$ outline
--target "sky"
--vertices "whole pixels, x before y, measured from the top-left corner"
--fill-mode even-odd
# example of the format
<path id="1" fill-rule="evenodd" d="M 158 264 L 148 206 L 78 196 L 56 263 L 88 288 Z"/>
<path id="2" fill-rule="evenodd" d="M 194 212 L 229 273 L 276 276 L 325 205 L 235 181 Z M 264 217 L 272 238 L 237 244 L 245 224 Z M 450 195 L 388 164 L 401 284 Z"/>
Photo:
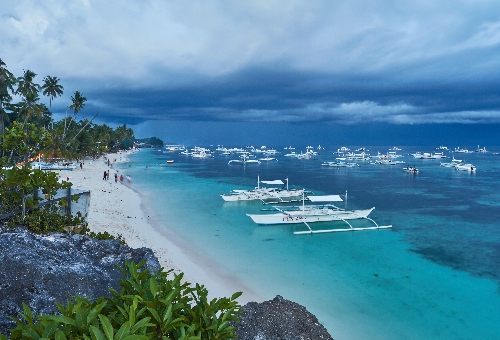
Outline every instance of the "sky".
<path id="1" fill-rule="evenodd" d="M 157 136 L 165 141 L 185 144 L 270 143 L 288 144 L 305 143 L 372 145 L 422 145 L 436 143 L 500 145 L 500 37 L 500 2 L 483 0 L 402 1 L 384 0 L 295 1 L 291 0 L 219 1 L 177 1 L 155 0 L 115 1 L 85 0 L 1 0 L 0 5 L 0 57 L 17 77 L 26 69 L 34 71 L 40 84 L 46 75 L 57 76 L 64 87 L 64 95 L 53 102 L 54 117 L 63 117 L 74 91 L 79 91 L 89 100 L 77 119 L 90 118 L 99 112 L 95 122 L 113 126 L 125 124 L 133 128 L 137 137 Z"/>

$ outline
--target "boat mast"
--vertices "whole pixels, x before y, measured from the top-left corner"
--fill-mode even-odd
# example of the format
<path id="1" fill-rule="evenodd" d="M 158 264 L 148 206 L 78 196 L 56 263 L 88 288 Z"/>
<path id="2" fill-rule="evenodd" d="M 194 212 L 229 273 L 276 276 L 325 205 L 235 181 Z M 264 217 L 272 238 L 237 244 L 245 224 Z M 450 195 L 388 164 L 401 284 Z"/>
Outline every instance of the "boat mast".
<path id="1" fill-rule="evenodd" d="M 347 211 L 347 191 L 346 189 L 345 200 L 345 211 Z"/>
<path id="2" fill-rule="evenodd" d="M 258 174 L 258 184 L 257 189 L 260 189 L 260 174 Z"/>
<path id="3" fill-rule="evenodd" d="M 288 176 L 286 179 L 286 190 L 289 191 L 288 182 Z"/>

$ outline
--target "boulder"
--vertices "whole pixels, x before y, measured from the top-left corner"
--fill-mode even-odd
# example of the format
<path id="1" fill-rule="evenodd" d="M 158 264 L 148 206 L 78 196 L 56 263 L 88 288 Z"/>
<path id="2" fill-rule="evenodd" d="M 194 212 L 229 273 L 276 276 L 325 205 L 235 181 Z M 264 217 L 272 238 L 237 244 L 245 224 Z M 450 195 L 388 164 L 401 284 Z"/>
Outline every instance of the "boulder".
<path id="1" fill-rule="evenodd" d="M 235 332 L 239 339 L 244 340 L 316 340 L 324 339 L 327 340 L 334 340 L 324 326 L 320 324 L 317 318 L 302 306 L 294 302 L 285 299 L 278 295 L 272 300 L 260 303 L 254 302 L 249 302 L 240 310 L 245 314 L 240 317 L 240 322 L 232 324 L 237 328 Z"/>
<path id="2" fill-rule="evenodd" d="M 9 329 L 16 325 L 7 316 L 17 316 L 22 309 L 22 302 L 26 303 L 31 309 L 34 314 L 54 314 L 58 312 L 55 302 L 66 303 L 70 297 L 78 295 L 92 299 L 102 296 L 110 296 L 108 289 L 113 288 L 120 291 L 119 281 L 123 276 L 118 266 L 123 267 L 126 260 L 137 262 L 146 260 L 145 268 L 155 272 L 160 269 L 158 260 L 150 248 L 133 249 L 120 243 L 116 240 L 98 240 L 85 236 L 73 234 L 51 234 L 43 236 L 32 234 L 24 230 L 0 230 L 0 334 L 7 334 Z"/>

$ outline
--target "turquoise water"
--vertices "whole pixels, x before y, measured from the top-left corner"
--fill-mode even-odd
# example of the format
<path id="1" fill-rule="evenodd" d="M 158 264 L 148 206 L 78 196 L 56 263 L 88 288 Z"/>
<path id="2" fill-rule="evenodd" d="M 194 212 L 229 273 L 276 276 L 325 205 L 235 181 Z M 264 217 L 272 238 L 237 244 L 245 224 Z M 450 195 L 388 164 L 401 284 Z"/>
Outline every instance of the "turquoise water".
<path id="1" fill-rule="evenodd" d="M 131 156 L 131 163 L 122 165 L 124 172 L 133 178 L 132 186 L 148 196 L 148 202 L 157 215 L 173 231 L 191 242 L 196 249 L 209 259 L 218 263 L 266 299 L 271 299 L 277 294 L 306 306 L 324 324 L 335 339 L 499 339 L 500 309 L 500 209 L 500 182 L 497 178 L 500 168 L 500 157 L 490 154 L 470 154 L 461 156 L 478 167 L 476 175 L 438 166 L 440 161 L 421 160 L 405 157 L 404 160 L 420 169 L 419 175 L 404 173 L 401 165 L 391 166 L 371 165 L 359 161 L 360 167 L 337 169 L 321 166 L 321 162 L 334 160 L 333 147 L 312 160 L 287 159 L 280 154 L 278 163 L 242 166 L 226 164 L 233 156 L 217 156 L 212 159 L 192 159 L 186 156 L 145 149 Z M 262 179 L 283 179 L 288 176 L 292 185 L 322 194 L 342 194 L 348 190 L 348 209 L 377 207 L 370 216 L 381 225 L 392 224 L 394 229 L 362 232 L 307 235 L 293 235 L 294 230 L 304 230 L 305 226 L 258 226 L 244 214 L 258 213 L 263 206 L 257 202 L 225 203 L 218 195 L 234 189 L 255 187 L 258 173 Z M 165 165 L 166 159 L 175 159 L 174 165 Z M 400 152 L 405 155 L 417 148 L 409 149 Z M 379 147 L 378 151 L 386 152 L 388 148 Z M 376 154 L 377 148 L 371 147 L 371 153 Z"/>

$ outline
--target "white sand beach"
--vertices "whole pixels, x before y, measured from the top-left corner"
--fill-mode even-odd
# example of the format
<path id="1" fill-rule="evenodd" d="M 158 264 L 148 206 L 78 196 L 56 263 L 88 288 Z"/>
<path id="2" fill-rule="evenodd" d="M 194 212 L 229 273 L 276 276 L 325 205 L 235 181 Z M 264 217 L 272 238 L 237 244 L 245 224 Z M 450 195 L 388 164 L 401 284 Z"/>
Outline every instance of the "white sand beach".
<path id="1" fill-rule="evenodd" d="M 113 235 L 122 235 L 128 245 L 133 248 L 147 247 L 152 249 L 159 260 L 161 266 L 167 270 L 172 268 L 176 273 L 183 272 L 188 282 L 203 284 L 208 289 L 210 298 L 221 297 L 228 297 L 239 290 L 245 293 L 237 300 L 242 304 L 251 301 L 263 301 L 254 292 L 217 264 L 208 262 L 204 256 L 196 251 L 188 242 L 172 232 L 164 222 L 157 219 L 152 212 L 142 203 L 141 196 L 148 193 L 138 193 L 133 187 L 133 180 L 129 183 L 127 179 L 127 174 L 113 168 L 113 163 L 129 161 L 127 157 L 132 151 L 128 151 L 115 154 L 108 154 L 107 158 L 111 161 L 111 166 L 107 165 L 104 157 L 94 160 L 85 160 L 82 168 L 77 168 L 72 171 L 61 171 L 60 176 L 64 181 L 68 177 L 74 189 L 91 191 L 90 209 L 88 216 L 89 229 L 95 232 L 102 232 L 106 231 Z M 103 180 L 104 171 L 109 171 L 109 180 Z M 115 174 L 119 179 L 115 182 Z M 123 182 L 119 181 L 122 174 Z"/>

